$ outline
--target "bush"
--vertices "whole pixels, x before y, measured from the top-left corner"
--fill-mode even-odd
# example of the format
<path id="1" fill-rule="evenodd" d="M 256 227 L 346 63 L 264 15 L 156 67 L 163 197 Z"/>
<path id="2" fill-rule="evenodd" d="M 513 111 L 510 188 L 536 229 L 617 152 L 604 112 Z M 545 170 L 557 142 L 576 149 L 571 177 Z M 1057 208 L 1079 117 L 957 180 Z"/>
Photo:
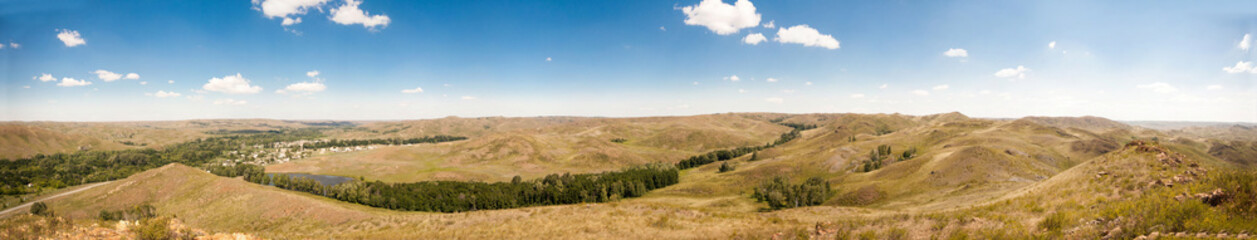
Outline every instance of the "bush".
<path id="1" fill-rule="evenodd" d="M 735 168 L 727 162 L 725 162 L 720 165 L 718 173 L 722 173 L 730 171 L 733 171 Z"/>
<path id="2" fill-rule="evenodd" d="M 145 220 L 135 229 L 139 239 L 146 240 L 157 240 L 172 239 L 172 233 L 169 228 L 169 219 L 163 217 L 158 218 L 153 218 Z"/>
<path id="3" fill-rule="evenodd" d="M 53 212 L 45 203 L 41 202 L 34 202 L 30 208 L 30 213 L 34 215 L 45 216 L 52 216 Z"/>

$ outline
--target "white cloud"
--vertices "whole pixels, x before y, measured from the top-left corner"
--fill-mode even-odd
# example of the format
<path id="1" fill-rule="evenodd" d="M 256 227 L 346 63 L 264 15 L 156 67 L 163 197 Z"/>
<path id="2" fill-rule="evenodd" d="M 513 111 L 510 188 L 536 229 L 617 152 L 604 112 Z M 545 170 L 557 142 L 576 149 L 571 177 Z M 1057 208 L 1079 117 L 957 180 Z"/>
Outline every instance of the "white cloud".
<path id="1" fill-rule="evenodd" d="M 1056 45 L 1056 41 L 1051 41 L 1048 45 L 1049 49 L 1055 49 Z"/>
<path id="2" fill-rule="evenodd" d="M 800 44 L 811 47 L 820 47 L 830 49 L 836 49 L 840 48 L 840 42 L 830 35 L 825 35 L 807 25 L 798 25 L 788 28 L 780 28 L 777 33 L 776 41 L 784 43 L 793 43 Z"/>
<path id="3" fill-rule="evenodd" d="M 955 48 L 951 48 L 944 52 L 944 56 L 951 57 L 968 57 L 968 55 L 967 50 L 963 49 Z"/>
<path id="4" fill-rule="evenodd" d="M 371 15 L 358 7 L 363 1 L 351 0 L 346 0 L 344 5 L 330 10 L 331 18 L 332 21 L 343 25 L 349 25 L 360 24 L 367 28 L 373 29 L 377 26 L 387 27 L 391 20 L 387 15 Z"/>
<path id="5" fill-rule="evenodd" d="M 160 90 L 158 92 L 154 93 L 146 93 L 145 95 L 149 96 L 153 96 L 159 98 L 177 97 L 181 96 L 181 94 L 176 92 L 168 92 Z"/>
<path id="6" fill-rule="evenodd" d="M 32 88 L 28 85 L 23 86 L 24 89 L 27 89 Z"/>
<path id="7" fill-rule="evenodd" d="M 1013 78 L 1024 79 L 1027 71 L 1028 72 L 1032 70 L 1020 65 L 1015 68 L 1005 68 L 998 71 L 993 75 L 1000 78 Z"/>
<path id="8" fill-rule="evenodd" d="M 732 5 L 722 2 L 722 0 L 704 0 L 696 5 L 683 7 L 681 10 L 687 17 L 684 22 L 687 25 L 696 25 L 705 27 L 719 35 L 727 35 L 735 33 L 744 28 L 754 27 L 760 24 L 761 19 L 761 15 L 757 13 L 754 5 L 748 0 L 739 0 Z"/>
<path id="9" fill-rule="evenodd" d="M 806 87 L 807 86 L 809 86 L 813 85 L 813 83 L 809 81 L 807 82 L 805 82 Z"/>
<path id="10" fill-rule="evenodd" d="M 11 42 L 10 43 L 10 47 L 14 49 L 17 49 L 21 47 L 21 45 L 17 43 Z M 4 45 L 2 44 L 0 44 L 0 45 Z"/>
<path id="11" fill-rule="evenodd" d="M 277 18 L 283 18 L 287 19 L 290 16 L 305 14 L 309 9 L 314 9 L 331 0 L 253 0 L 254 9 L 262 11 L 265 16 L 270 19 Z"/>
<path id="12" fill-rule="evenodd" d="M 738 93 L 746 93 L 747 91 L 748 90 L 742 89 L 738 89 Z"/>
<path id="13" fill-rule="evenodd" d="M 783 90 L 780 91 L 787 94 L 792 94 L 797 91 L 796 90 L 790 89 L 785 89 Z"/>
<path id="14" fill-rule="evenodd" d="M 779 81 L 778 79 L 772 78 L 767 78 L 766 81 L 770 83 L 774 83 Z"/>
<path id="15" fill-rule="evenodd" d="M 421 87 L 417 87 L 413 89 L 405 89 L 400 92 L 405 93 L 409 93 L 407 94 L 414 93 L 423 93 L 424 91 Z"/>
<path id="16" fill-rule="evenodd" d="M 93 72 L 93 73 L 97 75 L 98 79 L 100 79 L 106 82 L 111 82 L 122 78 L 124 76 L 123 75 L 105 70 L 101 69 L 102 70 L 97 70 Z"/>
<path id="17" fill-rule="evenodd" d="M 473 96 L 462 96 L 461 99 L 464 100 L 476 100 L 477 98 Z"/>
<path id="18" fill-rule="evenodd" d="M 658 28 L 662 31 L 667 31 L 666 27 L 662 26 L 661 26 Z"/>
<path id="19" fill-rule="evenodd" d="M 743 38 L 743 42 L 747 44 L 753 45 L 757 45 L 757 44 L 762 42 L 767 41 L 767 39 L 763 34 L 759 33 L 752 33 Z"/>
<path id="20" fill-rule="evenodd" d="M 1220 90 L 1224 88 L 1220 85 L 1216 85 L 1216 84 L 1214 85 L 1210 85 L 1205 88 L 1208 90 Z"/>
<path id="21" fill-rule="evenodd" d="M 1242 38 L 1241 42 L 1238 44 L 1238 48 L 1242 49 L 1243 50 L 1248 50 L 1250 47 L 1251 38 L 1251 34 L 1245 34 Z"/>
<path id="22" fill-rule="evenodd" d="M 319 82 L 298 82 L 300 83 L 291 84 L 280 90 L 276 90 L 276 93 L 281 94 L 287 94 L 291 93 L 299 96 L 302 95 L 307 95 L 323 91 L 327 88 L 325 85 Z"/>
<path id="23" fill-rule="evenodd" d="M 230 75 L 220 78 L 211 78 L 207 83 L 203 85 L 202 89 L 210 91 L 232 94 L 254 94 L 259 92 L 263 89 L 258 86 L 254 86 L 250 85 L 250 81 L 242 76 L 239 72 L 235 75 Z"/>
<path id="24" fill-rule="evenodd" d="M 37 77 L 38 80 L 42 82 L 47 82 L 54 81 L 57 79 L 50 74 L 48 74 L 44 73 Z"/>
<path id="25" fill-rule="evenodd" d="M 763 99 L 766 101 L 766 102 L 780 104 L 784 102 L 784 99 L 777 97 L 771 97 Z"/>
<path id="26" fill-rule="evenodd" d="M 1254 67 L 1252 62 L 1238 61 L 1235 66 L 1229 67 L 1224 67 L 1223 70 L 1228 73 L 1234 74 L 1239 73 L 1245 73 L 1245 72 L 1257 74 L 1257 67 Z"/>
<path id="27" fill-rule="evenodd" d="M 552 58 L 551 57 L 547 57 L 545 60 L 545 61 L 550 62 L 552 61 Z"/>
<path id="28" fill-rule="evenodd" d="M 722 78 L 725 80 L 728 80 L 733 82 L 737 82 L 741 80 L 740 79 L 737 75 L 732 75 L 730 76 Z"/>
<path id="29" fill-rule="evenodd" d="M 1149 84 L 1137 85 L 1137 88 L 1144 89 L 1148 89 L 1158 93 L 1172 93 L 1177 91 L 1178 89 L 1166 83 L 1162 82 L 1154 82 L 1156 83 Z"/>
<path id="30" fill-rule="evenodd" d="M 699 85 L 699 82 L 695 81 L 691 84 L 694 85 Z"/>
<path id="31" fill-rule="evenodd" d="M 763 25 L 762 26 L 762 27 L 767 28 L 775 28 L 775 21 L 770 20 L 769 22 Z"/>
<path id="32" fill-rule="evenodd" d="M 138 83 L 141 85 L 147 85 L 147 82 L 146 81 L 142 81 Z"/>
<path id="33" fill-rule="evenodd" d="M 93 83 L 85 80 L 78 80 L 71 78 L 65 77 L 67 78 L 63 78 L 61 82 L 57 84 L 57 86 L 66 87 L 86 86 L 91 84 Z"/>
<path id="34" fill-rule="evenodd" d="M 126 79 L 135 80 L 140 78 L 140 76 L 136 73 L 127 73 L 124 78 Z"/>
<path id="35" fill-rule="evenodd" d="M 299 17 L 293 18 L 284 17 L 281 23 L 282 26 L 289 26 L 301 23 L 302 22 L 302 18 Z"/>
<path id="36" fill-rule="evenodd" d="M 175 82 L 172 80 L 168 80 L 168 84 L 172 84 Z"/>
<path id="37" fill-rule="evenodd" d="M 313 70 L 308 72 L 305 74 L 309 77 L 317 77 L 320 73 L 320 72 L 316 70 Z"/>
<path id="38" fill-rule="evenodd" d="M 228 98 L 226 99 L 219 99 L 214 101 L 213 104 L 218 105 L 242 105 L 247 104 L 247 101 L 243 100 L 237 100 Z"/>
<path id="39" fill-rule="evenodd" d="M 863 98 L 866 96 L 863 94 L 853 94 L 849 96 L 851 97 L 849 98 L 858 99 Z"/>
<path id="40" fill-rule="evenodd" d="M 949 89 L 949 85 L 943 84 L 945 85 L 940 85 L 933 87 L 933 91 L 934 90 L 938 91 L 945 90 Z"/>
<path id="41" fill-rule="evenodd" d="M 921 96 L 928 96 L 930 93 L 928 91 L 924 90 L 918 90 L 920 89 L 910 92 L 913 94 Z"/>
<path id="42" fill-rule="evenodd" d="M 888 88 L 888 84 L 884 84 L 880 86 L 879 85 L 879 89 L 884 89 Z"/>
<path id="43" fill-rule="evenodd" d="M 86 44 L 86 42 L 77 31 L 73 30 L 65 29 L 60 29 L 58 35 L 57 33 L 57 38 L 63 42 L 66 47 L 73 47 Z"/>

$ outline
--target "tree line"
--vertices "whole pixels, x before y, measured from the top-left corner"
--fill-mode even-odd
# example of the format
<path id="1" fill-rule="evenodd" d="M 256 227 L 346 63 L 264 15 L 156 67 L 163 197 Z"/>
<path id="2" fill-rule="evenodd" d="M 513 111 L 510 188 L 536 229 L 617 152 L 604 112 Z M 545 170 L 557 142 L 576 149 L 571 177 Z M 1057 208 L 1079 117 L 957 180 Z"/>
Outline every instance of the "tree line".
<path id="1" fill-rule="evenodd" d="M 582 174 L 551 174 L 539 179 L 523 180 L 517 176 L 510 182 L 499 182 L 427 181 L 408 183 L 386 183 L 379 181 L 351 181 L 331 186 L 323 185 L 313 179 L 279 174 L 249 181 L 256 183 L 273 185 L 280 188 L 314 194 L 348 202 L 387 209 L 413 211 L 454 212 L 565 204 L 606 202 L 626 198 L 639 197 L 651 190 L 679 183 L 679 172 L 674 166 L 663 164 L 651 164 L 642 166 L 630 167 L 620 171 Z"/>
<path id="2" fill-rule="evenodd" d="M 374 139 L 359 139 L 341 140 L 335 139 L 327 141 L 308 143 L 301 145 L 305 148 L 317 148 L 340 147 L 347 147 L 373 145 L 396 145 L 446 142 L 463 140 L 467 139 L 466 137 L 441 135 L 434 136 L 428 136 L 417 138 L 410 138 L 406 139 L 400 138 Z"/>
<path id="3" fill-rule="evenodd" d="M 785 177 L 778 176 L 770 180 L 765 181 L 755 188 L 752 197 L 758 201 L 767 203 L 771 209 L 777 209 L 819 205 L 829 198 L 832 190 L 830 184 L 823 179 L 818 177 L 813 177 L 800 184 L 790 184 L 790 180 Z"/>
<path id="4" fill-rule="evenodd" d="M 775 141 L 762 146 L 740 147 L 734 149 L 716 150 L 704 154 L 693 156 L 681 161 L 676 164 L 677 168 L 682 170 L 692 168 L 719 161 L 725 161 L 762 150 L 780 145 L 795 139 L 801 137 L 801 130 L 797 129 L 784 133 Z"/>

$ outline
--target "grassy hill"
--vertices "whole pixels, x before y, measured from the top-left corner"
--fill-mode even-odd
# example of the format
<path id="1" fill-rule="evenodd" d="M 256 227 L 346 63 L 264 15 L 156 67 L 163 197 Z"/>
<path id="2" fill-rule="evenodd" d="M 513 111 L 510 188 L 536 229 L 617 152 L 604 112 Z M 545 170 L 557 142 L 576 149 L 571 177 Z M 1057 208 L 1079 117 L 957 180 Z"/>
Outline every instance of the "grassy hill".
<path id="1" fill-rule="evenodd" d="M 52 207 L 73 218 L 91 218 L 96 212 L 150 202 L 164 215 L 174 215 L 191 226 L 215 232 L 243 232 L 278 238 L 782 238 L 874 238 L 924 239 L 932 237 L 1007 238 L 1129 238 L 1158 232 L 1232 233 L 1257 231 L 1257 216 L 1233 210 L 1251 206 L 1235 199 L 1218 206 L 1204 205 L 1193 195 L 1219 188 L 1245 198 L 1257 187 L 1248 159 L 1255 150 L 1248 143 L 1172 135 L 1091 117 L 1079 118 L 973 119 L 958 113 L 917 116 L 894 114 L 805 114 L 742 113 L 676 117 L 640 118 L 513 118 L 457 119 L 364 123 L 362 129 L 414 126 L 388 134 L 345 128 L 342 137 L 415 136 L 464 133 L 475 137 L 457 142 L 386 147 L 365 151 L 329 154 L 268 167 L 268 171 L 309 172 L 402 182 L 429 180 L 506 181 L 517 174 L 529 179 L 550 173 L 605 171 L 648 162 L 674 162 L 708 150 L 767 143 L 789 128 L 773 122 L 817 125 L 792 142 L 728 161 L 736 169 L 718 173 L 719 162 L 681 171 L 681 183 L 653 191 L 643 197 L 598 204 L 583 204 L 446 214 L 382 210 L 216 176 L 178 164 L 162 167 L 52 202 Z M 754 186 L 776 176 L 788 176 L 793 183 L 819 176 L 834 187 L 836 193 L 820 206 L 770 211 L 749 197 Z M 875 170 L 862 167 L 879 146 L 891 148 Z M 1176 212 L 1144 211 L 1140 206 L 1154 206 Z M 906 149 L 917 151 L 904 158 Z"/>

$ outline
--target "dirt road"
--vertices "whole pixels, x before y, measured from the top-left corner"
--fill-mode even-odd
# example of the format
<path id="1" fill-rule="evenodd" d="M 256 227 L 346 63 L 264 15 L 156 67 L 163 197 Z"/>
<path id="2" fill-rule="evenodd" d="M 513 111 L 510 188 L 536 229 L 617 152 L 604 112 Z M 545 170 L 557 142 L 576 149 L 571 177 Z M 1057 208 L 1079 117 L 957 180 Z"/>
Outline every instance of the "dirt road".
<path id="1" fill-rule="evenodd" d="M 37 200 L 28 202 L 11 208 L 0 211 L 0 217 L 6 216 L 12 213 L 18 212 L 18 210 L 25 209 L 29 208 L 34 202 L 45 201 L 54 199 L 66 196 L 73 194 L 96 187 L 104 184 L 111 183 L 109 182 L 102 182 L 90 184 L 80 188 L 65 192 L 50 196 L 45 197 Z"/>

